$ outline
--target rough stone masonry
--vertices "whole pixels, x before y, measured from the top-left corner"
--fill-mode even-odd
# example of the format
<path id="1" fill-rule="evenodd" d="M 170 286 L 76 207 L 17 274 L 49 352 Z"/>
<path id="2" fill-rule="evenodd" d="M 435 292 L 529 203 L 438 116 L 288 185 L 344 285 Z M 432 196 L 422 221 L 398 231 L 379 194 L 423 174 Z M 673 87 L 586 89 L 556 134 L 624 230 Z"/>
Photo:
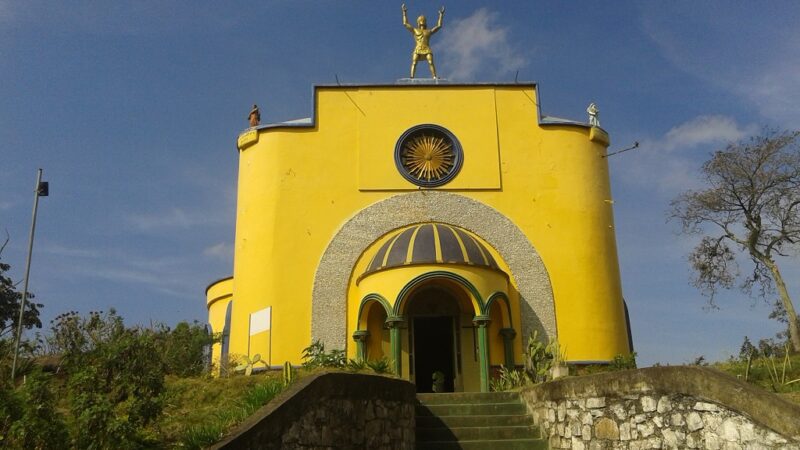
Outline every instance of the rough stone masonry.
<path id="1" fill-rule="evenodd" d="M 526 388 L 521 391 L 522 399 L 554 449 L 713 449 L 800 449 L 800 406 L 715 370 L 693 367 L 659 367 L 566 378 Z"/>

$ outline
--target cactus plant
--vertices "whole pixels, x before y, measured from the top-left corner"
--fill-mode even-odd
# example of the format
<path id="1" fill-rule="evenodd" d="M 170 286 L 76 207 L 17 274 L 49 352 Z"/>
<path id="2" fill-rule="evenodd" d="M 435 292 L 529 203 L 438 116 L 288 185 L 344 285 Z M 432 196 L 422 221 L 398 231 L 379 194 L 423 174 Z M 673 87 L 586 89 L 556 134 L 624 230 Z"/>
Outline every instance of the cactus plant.
<path id="1" fill-rule="evenodd" d="M 286 361 L 283 366 L 283 380 L 284 386 L 287 386 L 293 382 L 294 374 L 294 370 L 290 362 Z"/>
<path id="2" fill-rule="evenodd" d="M 248 356 L 243 356 L 243 360 L 235 369 L 236 372 L 244 371 L 244 376 L 250 376 L 252 373 L 255 364 L 260 363 L 264 364 L 266 367 L 266 362 L 262 360 L 260 354 L 255 354 L 252 358 L 246 357 Z"/>

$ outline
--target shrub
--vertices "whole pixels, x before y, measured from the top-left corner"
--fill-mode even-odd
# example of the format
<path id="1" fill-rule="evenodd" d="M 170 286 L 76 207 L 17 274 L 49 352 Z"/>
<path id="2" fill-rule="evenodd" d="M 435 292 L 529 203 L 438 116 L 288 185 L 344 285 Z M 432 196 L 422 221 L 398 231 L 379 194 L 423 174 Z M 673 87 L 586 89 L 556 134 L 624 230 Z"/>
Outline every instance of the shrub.
<path id="1" fill-rule="evenodd" d="M 490 387 L 492 391 L 507 391 L 520 388 L 532 382 L 528 374 L 523 370 L 509 369 L 504 366 L 501 366 L 499 375 L 497 378 L 490 380 Z"/>
<path id="2" fill-rule="evenodd" d="M 376 373 L 381 374 L 388 373 L 392 373 L 391 363 L 389 359 L 385 357 L 377 360 L 366 361 L 366 365 Z"/>
<path id="3" fill-rule="evenodd" d="M 612 371 L 615 370 L 622 370 L 635 369 L 637 368 L 636 359 L 637 354 L 633 351 L 632 353 L 625 355 L 620 354 L 615 356 L 611 362 L 609 367 Z"/>
<path id="4" fill-rule="evenodd" d="M 4 434 L 8 438 L 1 444 L 6 448 L 31 449 L 43 450 L 48 449 L 59 449 L 69 442 L 67 428 L 62 415 L 56 410 L 56 397 L 52 390 L 51 377 L 39 371 L 34 371 L 26 376 L 26 381 L 18 390 L 18 416 L 11 427 Z"/>
<path id="5" fill-rule="evenodd" d="M 309 346 L 305 348 L 302 355 L 303 363 L 303 367 L 307 369 L 320 368 L 345 368 L 347 361 L 344 351 L 336 349 L 326 352 L 324 344 L 320 341 L 316 341 Z"/>
<path id="6" fill-rule="evenodd" d="M 194 323 L 180 322 L 171 330 L 167 328 L 162 329 L 159 334 L 159 343 L 160 351 L 163 356 L 166 373 L 184 377 L 200 375 L 209 369 L 209 349 L 215 340 L 206 327 L 195 321 Z"/>
<path id="7" fill-rule="evenodd" d="M 74 421 L 73 436 L 75 445 L 79 448 L 138 448 L 148 445 L 148 439 L 144 431 L 145 427 L 156 419 L 162 411 L 162 394 L 164 390 L 164 367 L 155 332 L 138 328 L 126 328 L 121 318 L 112 310 L 105 314 L 93 311 L 86 319 L 73 312 L 59 316 L 54 322 L 51 340 L 53 348 L 62 348 L 62 364 L 67 377 L 68 404 Z"/>

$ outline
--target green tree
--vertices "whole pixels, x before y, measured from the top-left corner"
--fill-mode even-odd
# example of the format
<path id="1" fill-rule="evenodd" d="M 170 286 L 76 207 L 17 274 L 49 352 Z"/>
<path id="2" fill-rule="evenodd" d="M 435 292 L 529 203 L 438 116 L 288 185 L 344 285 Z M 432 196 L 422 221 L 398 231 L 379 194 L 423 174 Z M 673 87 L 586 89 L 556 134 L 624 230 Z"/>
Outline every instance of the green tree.
<path id="1" fill-rule="evenodd" d="M 702 167 L 704 188 L 688 191 L 673 199 L 671 216 L 681 222 L 683 232 L 702 234 L 703 238 L 689 256 L 694 275 L 691 283 L 707 296 L 710 306 L 715 307 L 714 297 L 720 287 L 727 289 L 733 288 L 741 277 L 738 288 L 757 297 L 767 299 L 777 291 L 776 311 L 778 317 L 786 320 L 790 343 L 795 352 L 800 351 L 800 328 L 798 317 L 775 257 L 791 256 L 800 243 L 800 148 L 798 144 L 799 131 L 765 130 L 762 135 L 728 145 L 725 149 L 716 151 Z M 750 270 L 740 275 L 736 254 L 744 254 L 751 264 Z"/>
<path id="2" fill-rule="evenodd" d="M 5 339 L 13 337 L 19 315 L 20 304 L 22 297 L 22 293 L 17 291 L 16 285 L 6 273 L 10 270 L 10 265 L 0 260 L 0 339 Z M 42 324 L 39 318 L 39 310 L 43 305 L 31 302 L 33 295 L 28 292 L 28 299 L 23 317 L 22 325 L 24 329 L 41 328 Z M 9 241 L 7 236 L 0 248 L 0 259 L 2 259 L 2 253 Z"/>

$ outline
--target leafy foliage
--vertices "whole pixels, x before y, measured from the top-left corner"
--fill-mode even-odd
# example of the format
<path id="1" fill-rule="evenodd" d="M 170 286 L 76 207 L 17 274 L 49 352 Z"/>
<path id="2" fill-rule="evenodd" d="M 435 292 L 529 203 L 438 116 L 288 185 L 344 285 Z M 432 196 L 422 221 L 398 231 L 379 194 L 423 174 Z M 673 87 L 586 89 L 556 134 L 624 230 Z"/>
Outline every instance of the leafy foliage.
<path id="1" fill-rule="evenodd" d="M 165 370 L 155 332 L 138 328 L 126 328 L 121 317 L 112 310 L 107 313 L 91 312 L 86 319 L 73 312 L 63 314 L 54 319 L 50 343 L 52 348 L 61 350 L 63 368 L 67 376 L 67 385 L 69 409 L 75 423 L 73 429 L 73 442 L 77 448 L 141 448 L 150 445 L 143 429 L 161 414 Z"/>
<path id="2" fill-rule="evenodd" d="M 180 322 L 172 329 L 162 328 L 158 334 L 158 342 L 167 373 L 183 377 L 200 375 L 209 369 L 209 348 L 217 339 L 211 335 L 206 327 L 196 321 L 191 324 L 187 322 Z"/>
<path id="3" fill-rule="evenodd" d="M 22 297 L 22 293 L 18 291 L 16 285 L 7 274 L 10 269 L 10 265 L 0 261 L 0 339 L 10 338 L 16 328 L 16 323 L 19 317 L 20 304 Z M 34 296 L 29 292 L 27 296 L 26 308 L 23 314 L 22 325 L 24 329 L 41 328 L 42 324 L 39 318 L 39 310 L 44 305 L 30 301 Z M 8 237 L 0 247 L 0 258 L 2 258 L 2 252 L 8 242 Z"/>
<path id="4" fill-rule="evenodd" d="M 625 355 L 620 354 L 615 356 L 608 367 L 613 371 L 616 370 L 623 370 L 636 369 L 637 367 L 636 359 L 637 353 L 633 352 Z"/>
<path id="5" fill-rule="evenodd" d="M 692 283 L 708 298 L 710 307 L 715 307 L 714 298 L 719 288 L 728 289 L 735 287 L 736 279 L 742 279 L 738 286 L 743 291 L 760 298 L 767 298 L 777 291 L 780 309 L 776 309 L 777 317 L 786 318 L 790 340 L 795 351 L 800 351 L 800 322 L 775 258 L 789 256 L 791 249 L 797 249 L 800 237 L 800 131 L 785 131 L 765 130 L 763 134 L 744 141 L 729 144 L 725 149 L 716 151 L 702 167 L 705 188 L 687 191 L 673 200 L 671 217 L 680 221 L 684 233 L 705 234 L 688 258 L 694 273 Z M 747 256 L 751 264 L 751 270 L 742 275 L 739 271 L 737 252 Z"/>
<path id="6" fill-rule="evenodd" d="M 388 373 L 392 373 L 391 361 L 388 358 L 384 357 L 376 360 L 370 360 L 366 362 L 367 367 L 368 367 L 374 372 L 380 374 Z"/>
<path id="7" fill-rule="evenodd" d="M 322 368 L 345 368 L 347 361 L 344 350 L 335 349 L 327 352 L 324 345 L 321 341 L 317 340 L 303 350 L 302 358 L 303 360 L 303 367 L 307 369 Z"/>
<path id="8" fill-rule="evenodd" d="M 67 428 L 63 416 L 56 408 L 56 398 L 52 388 L 50 376 L 38 371 L 34 371 L 26 376 L 26 382 L 14 391 L 8 387 L 0 396 L 0 406 L 0 437 L 0 443 L 4 448 L 15 449 L 60 449 L 69 441 Z M 11 419 L 11 425 L 7 426 L 7 419 Z"/>
<path id="9" fill-rule="evenodd" d="M 520 388 L 533 382 L 527 372 L 523 370 L 509 369 L 504 366 L 501 366 L 498 376 L 490 381 L 490 387 L 492 391 L 507 391 Z"/>
<path id="10" fill-rule="evenodd" d="M 556 338 L 551 338 L 547 345 L 540 341 L 537 330 L 533 330 L 528 340 L 525 359 L 525 369 L 529 380 L 533 383 L 539 383 L 549 380 L 551 368 L 561 365 L 564 360 L 564 352 Z"/>

